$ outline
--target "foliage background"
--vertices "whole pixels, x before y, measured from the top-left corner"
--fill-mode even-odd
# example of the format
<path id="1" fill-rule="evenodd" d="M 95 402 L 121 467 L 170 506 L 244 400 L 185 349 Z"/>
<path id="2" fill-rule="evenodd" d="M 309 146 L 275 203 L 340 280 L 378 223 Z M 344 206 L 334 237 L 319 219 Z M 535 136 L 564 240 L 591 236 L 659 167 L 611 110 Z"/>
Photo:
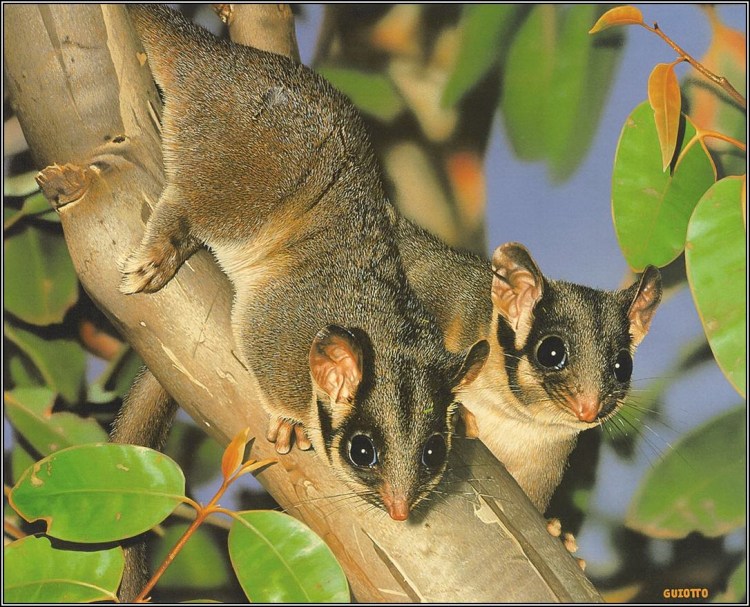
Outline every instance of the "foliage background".
<path id="1" fill-rule="evenodd" d="M 599 588 L 622 600 L 659 600 L 659 591 L 672 585 L 717 587 L 747 548 L 744 529 L 726 539 L 707 539 L 695 535 L 679 542 L 651 539 L 624 528 L 621 521 L 644 473 L 679 436 L 739 402 L 737 396 L 713 362 L 706 358 L 687 373 L 676 373 L 674 365 L 678 353 L 701 339 L 702 329 L 689 292 L 683 287 L 663 304 L 636 358 L 635 375 L 636 398 L 645 400 L 656 383 L 667 383 L 667 387 L 652 404 L 661 415 L 650 420 L 629 452 L 604 445 L 597 465 L 595 444 L 591 451 L 581 450 L 583 463 L 599 466 L 585 518 L 573 511 L 565 521 L 576 527 L 580 553 L 588 562 L 588 572 Z M 620 131 L 627 115 L 646 97 L 646 82 L 652 65 L 674 60 L 674 53 L 661 41 L 643 30 L 628 31 L 622 59 L 590 149 L 577 171 L 565 182 L 555 182 L 544 163 L 518 161 L 509 144 L 503 122 L 495 115 L 485 158 L 486 234 L 479 222 L 467 243 L 487 252 L 503 242 L 517 240 L 527 245 L 546 275 L 603 288 L 618 288 L 627 270 L 615 238 L 610 209 L 611 168 Z M 117 406 L 101 392 L 122 392 L 125 384 L 112 385 L 138 365 L 127 352 L 112 360 L 104 382 L 91 381 L 102 377 L 102 364 L 89 364 L 87 398 L 79 398 L 80 385 L 57 387 L 77 412 L 92 415 L 105 423 Z M 697 5 L 642 5 L 646 22 L 656 21 L 697 58 L 703 55 L 711 37 L 708 24 Z M 194 487 L 199 489 L 218 459 L 218 449 L 184 422 L 172 436 L 170 450 L 179 454 Z M 314 5 L 299 7 L 298 32 L 303 62 L 312 63 L 320 30 L 325 28 L 322 10 Z M 746 5 L 719 6 L 719 13 L 727 24 L 745 31 Z M 16 356 L 16 363 L 5 362 L 5 390 L 17 383 L 24 365 Z M 5 161 L 7 175 L 30 170 L 23 158 Z M 97 316 L 84 304 L 78 304 L 65 318 Z M 44 338 L 69 337 L 74 342 L 83 338 L 53 327 Z M 246 494 L 237 496 L 238 501 L 263 503 L 266 497 Z M 360 23 L 376 16 L 352 13 L 347 17 Z M 456 19 L 461 11 L 447 7 L 445 20 Z M 36 222 L 46 234 L 56 229 L 42 220 Z M 482 133 L 471 140 L 475 148 L 482 148 Z M 5 342 L 11 361 L 16 347 Z M 68 361 L 77 360 L 79 369 L 84 368 L 77 352 Z M 54 375 L 56 363 L 52 357 L 49 372 Z M 402 22 L 411 16 L 405 9 L 400 16 Z M 219 574 L 207 585 L 219 585 Z M 175 573 L 176 586 L 185 577 Z M 23 463 L 14 464 L 14 477 Z M 483 198 L 481 188 L 474 200 Z M 594 436 L 582 442 L 597 442 Z"/>

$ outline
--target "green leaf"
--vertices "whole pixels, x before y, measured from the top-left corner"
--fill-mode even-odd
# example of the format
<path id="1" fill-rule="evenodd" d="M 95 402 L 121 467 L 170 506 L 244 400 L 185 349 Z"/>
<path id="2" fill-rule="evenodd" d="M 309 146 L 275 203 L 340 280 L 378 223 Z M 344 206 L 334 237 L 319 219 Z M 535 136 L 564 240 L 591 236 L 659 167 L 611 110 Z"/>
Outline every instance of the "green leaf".
<path id="1" fill-rule="evenodd" d="M 81 444 L 107 441 L 108 435 L 94 419 L 86 419 L 69 412 L 51 413 L 56 394 L 47 388 L 38 388 L 20 388 L 4 393 L 4 400 L 8 417 L 15 428 L 41 455 L 47 455 L 68 447 Z"/>
<path id="2" fill-rule="evenodd" d="M 306 526 L 290 516 L 274 511 L 251 511 L 240 513 L 233 523 L 229 536 L 229 550 L 233 568 L 246 595 L 252 602 L 348 602 L 350 598 L 347 581 L 340 566 L 326 544 Z"/>
<path id="3" fill-rule="evenodd" d="M 20 210 L 9 206 L 3 205 L 3 227 L 5 231 L 14 224 L 17 220 L 21 218 L 21 214 Z"/>
<path id="4" fill-rule="evenodd" d="M 506 61 L 501 106 L 508 137 L 516 155 L 523 160 L 540 160 L 546 157 L 546 139 L 548 128 L 545 118 L 548 105 L 547 100 L 550 90 L 554 67 L 559 15 L 555 5 L 536 5 L 532 10 L 517 32 Z"/>
<path id="5" fill-rule="evenodd" d="M 21 209 L 25 216 L 45 214 L 50 212 L 54 212 L 54 210 L 50 208 L 50 204 L 46 197 L 40 192 L 38 192 L 29 196 L 25 199 Z"/>
<path id="6" fill-rule="evenodd" d="M 741 603 L 747 594 L 747 573 L 746 568 L 747 562 L 744 558 L 742 561 L 732 573 L 729 578 L 726 590 L 722 593 L 713 597 L 711 602 L 718 603 Z"/>
<path id="7" fill-rule="evenodd" d="M 596 37 L 588 36 L 587 31 L 597 16 L 606 10 L 606 6 L 580 5 L 569 7 L 549 5 L 536 5 L 520 28 L 509 51 L 505 69 L 501 107 L 509 139 L 517 156 L 524 160 L 548 160 L 553 179 L 562 180 L 570 176 L 583 160 L 593 138 L 619 62 L 624 34 L 615 30 Z"/>
<path id="8" fill-rule="evenodd" d="M 4 196 L 17 197 L 22 197 L 27 196 L 39 190 L 39 186 L 36 181 L 38 171 L 34 170 L 22 174 L 11 176 L 6 176 L 4 180 Z M 47 209 L 49 209 L 49 203 L 47 203 Z"/>
<path id="9" fill-rule="evenodd" d="M 35 219 L 44 221 L 50 223 L 55 223 L 60 224 L 61 222 L 59 214 L 53 210 L 49 210 L 49 211 L 42 213 L 35 214 L 33 215 Z"/>
<path id="10" fill-rule="evenodd" d="M 13 445 L 11 453 L 11 462 L 12 480 L 14 484 L 18 482 L 22 475 L 30 466 L 34 464 L 36 460 L 29 452 L 29 451 L 16 441 Z"/>
<path id="11" fill-rule="evenodd" d="M 629 508 L 625 521 L 627 526 L 652 537 L 664 539 L 679 539 L 695 531 L 710 537 L 724 535 L 745 525 L 746 465 L 746 408 L 741 406 L 717 416 L 683 437 L 645 476 Z"/>
<path id="12" fill-rule="evenodd" d="M 85 376 L 86 358 L 82 349 L 75 341 L 63 339 L 45 339 L 33 333 L 24 330 L 9 323 L 4 323 L 4 335 L 19 348 L 32 362 L 50 388 L 61 395 L 64 400 L 69 403 L 77 402 L 81 393 Z"/>
<path id="13" fill-rule="evenodd" d="M 588 512 L 590 508 L 591 501 L 592 491 L 591 489 L 577 489 L 572 493 L 571 500 L 572 504 L 579 510 L 582 512 Z"/>
<path id="14" fill-rule="evenodd" d="M 43 326 L 62 322 L 65 314 L 78 300 L 78 280 L 63 237 L 56 233 L 40 230 L 32 226 L 26 226 L 22 230 L 6 239 L 4 243 L 5 295 L 5 308 L 17 317 L 27 323 Z"/>
<path id="15" fill-rule="evenodd" d="M 104 389 L 100 383 L 92 383 L 87 386 L 86 400 L 87 404 L 94 404 L 98 405 L 107 404 L 113 402 L 118 396 L 115 392 Z"/>
<path id="16" fill-rule="evenodd" d="M 122 576 L 124 565 L 123 550 L 119 547 L 103 550 L 88 550 L 84 551 L 64 550 L 53 547 L 48 538 L 30 536 L 7 545 L 4 550 L 4 603 L 73 603 L 116 600 L 116 592 Z"/>
<path id="17" fill-rule="evenodd" d="M 132 445 L 96 444 L 73 447 L 55 453 L 41 460 L 25 473 L 10 494 L 9 500 L 14 509 L 28 522 L 43 519 L 47 522 L 47 535 L 65 540 L 79 542 L 102 542 L 115 541 L 142 533 L 164 520 L 184 498 L 185 483 L 183 473 L 172 460 L 157 451 Z"/>
<path id="18" fill-rule="evenodd" d="M 653 111 L 646 101 L 637 107 L 628 118 L 620 136 L 613 169 L 612 208 L 614 224 L 619 244 L 628 263 L 634 271 L 641 272 L 649 263 L 661 267 L 672 261 L 683 251 L 690 217 L 699 199 L 715 181 L 715 169 L 702 144 L 694 144 L 671 172 L 662 170 L 661 152 L 656 132 Z M 678 156 L 696 132 L 690 120 L 683 115 L 684 130 L 678 143 Z"/>
<path id="19" fill-rule="evenodd" d="M 52 391 L 44 387 L 22 387 L 14 390 L 4 392 L 4 400 L 9 412 L 12 407 L 21 408 L 26 410 L 35 417 L 50 416 L 54 405 L 54 401 L 57 395 Z"/>
<path id="20" fill-rule="evenodd" d="M 544 140 L 548 142 L 548 154 L 551 177 L 557 181 L 562 181 L 571 176 L 584 160 L 596 132 L 622 56 L 625 34 L 623 30 L 612 30 L 594 37 L 589 36 L 586 30 L 599 15 L 605 12 L 608 5 L 588 5 L 569 6 L 560 25 L 559 40 L 555 54 L 555 63 L 547 99 L 548 132 Z"/>
<path id="21" fill-rule="evenodd" d="M 687 274 L 692 294 L 708 340 L 719 367 L 736 390 L 744 397 L 746 390 L 746 280 L 747 276 L 746 257 L 746 234 L 741 205 L 742 178 L 727 177 L 714 184 L 702 197 L 691 217 L 687 232 L 686 261 Z"/>
<path id="22" fill-rule="evenodd" d="M 327 79 L 338 89 L 350 98 L 353 103 L 363 112 L 385 122 L 390 122 L 404 110 L 405 104 L 392 82 L 384 74 L 366 72 L 354 69 L 326 66 L 316 69 L 319 73 Z"/>
<path id="23" fill-rule="evenodd" d="M 8 229 L 20 220 L 28 216 L 34 216 L 40 219 L 48 220 L 59 222 L 59 215 L 51 208 L 49 203 L 45 196 L 40 192 L 30 196 L 25 199 L 21 208 L 17 209 L 8 207 L 4 207 L 4 230 Z"/>
<path id="24" fill-rule="evenodd" d="M 229 572 L 226 563 L 226 554 L 218 548 L 209 531 L 203 527 L 199 527 L 190 537 L 158 582 L 159 588 L 175 588 L 197 590 L 223 587 L 230 582 Z M 158 539 L 151 556 L 152 570 L 156 569 L 165 559 L 170 551 L 177 543 L 189 526 L 188 524 L 170 525 L 163 536 Z"/>
<path id="25" fill-rule="evenodd" d="M 443 107 L 453 107 L 497 64 L 500 55 L 521 7 L 508 4 L 468 4 L 463 7 L 460 28 L 460 43 L 454 67 L 443 92 L 441 103 Z"/>
<path id="26" fill-rule="evenodd" d="M 43 384 L 43 380 L 34 367 L 25 357 L 16 354 L 10 355 L 6 349 L 6 354 L 8 362 L 8 371 L 10 378 L 10 386 L 15 387 L 28 387 L 39 386 Z"/>

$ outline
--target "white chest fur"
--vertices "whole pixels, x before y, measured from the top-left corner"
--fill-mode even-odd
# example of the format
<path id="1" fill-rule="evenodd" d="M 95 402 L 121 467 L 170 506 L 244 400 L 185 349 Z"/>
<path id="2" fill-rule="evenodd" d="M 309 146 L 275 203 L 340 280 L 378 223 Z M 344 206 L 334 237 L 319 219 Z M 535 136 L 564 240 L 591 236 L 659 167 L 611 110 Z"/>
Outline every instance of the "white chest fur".
<path id="1" fill-rule="evenodd" d="M 560 481 L 570 453 L 575 445 L 577 435 L 580 429 L 567 424 L 549 423 L 544 409 L 554 409 L 555 403 L 537 403 L 529 407 L 518 401 L 508 387 L 508 380 L 499 357 L 501 353 L 493 350 L 480 376 L 460 394 L 461 403 L 475 416 L 480 439 L 502 463 L 539 509 L 544 510 L 552 493 Z"/>

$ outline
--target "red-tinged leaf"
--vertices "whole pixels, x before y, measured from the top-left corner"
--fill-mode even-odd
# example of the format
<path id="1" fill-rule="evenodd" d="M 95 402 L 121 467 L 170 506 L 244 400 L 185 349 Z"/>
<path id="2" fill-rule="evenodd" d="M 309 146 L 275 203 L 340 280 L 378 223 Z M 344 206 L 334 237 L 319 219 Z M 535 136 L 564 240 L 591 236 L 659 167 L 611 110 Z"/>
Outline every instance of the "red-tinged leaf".
<path id="1" fill-rule="evenodd" d="M 681 95 L 678 81 L 673 64 L 658 63 L 654 68 L 649 78 L 648 85 L 648 96 L 649 102 L 654 112 L 655 123 L 661 151 L 663 170 L 666 171 L 670 164 L 674 155 L 677 141 L 681 109 Z"/>
<path id="2" fill-rule="evenodd" d="M 446 169 L 455 198 L 462 214 L 466 218 L 469 225 L 475 225 L 484 217 L 486 202 L 486 190 L 482 160 L 476 152 L 470 151 L 457 151 L 449 156 L 446 161 Z"/>
<path id="3" fill-rule="evenodd" d="M 701 64 L 707 69 L 727 78 L 734 87 L 741 91 L 744 89 L 747 62 L 746 47 L 746 38 L 744 33 L 735 29 L 725 26 L 719 19 L 715 10 L 711 8 L 708 12 L 712 33 L 710 46 L 706 53 L 700 60 Z M 693 99 L 691 103 L 691 117 L 698 126 L 705 130 L 718 130 L 724 132 L 720 123 L 719 109 L 721 104 L 718 87 L 695 86 L 691 92 Z M 697 70 L 693 70 L 693 77 L 705 83 L 705 78 L 698 75 Z"/>
<path id="4" fill-rule="evenodd" d="M 246 428 L 235 436 L 224 452 L 222 459 L 222 472 L 224 479 L 228 479 L 237 469 L 241 465 L 244 458 L 245 447 L 248 441 L 249 432 L 249 428 Z"/>
<path id="5" fill-rule="evenodd" d="M 593 34 L 615 26 L 635 24 L 643 24 L 643 17 L 641 11 L 635 7 L 631 6 L 620 6 L 612 9 L 603 14 L 589 32 L 589 34 Z"/>
<path id="6" fill-rule="evenodd" d="M 691 118 L 700 129 L 707 131 L 715 131 L 741 141 L 745 141 L 747 125 L 745 110 L 735 103 L 721 87 L 710 82 L 696 70 L 692 69 L 687 75 L 683 85 L 683 92 L 689 108 Z M 746 52 L 746 38 L 744 32 L 725 26 L 720 20 L 717 12 L 714 7 L 704 6 L 712 31 L 711 42 L 706 54 L 700 59 L 700 63 L 713 73 L 723 77 L 738 91 L 744 91 L 746 87 L 747 57 Z M 718 165 L 721 175 L 740 175 L 746 171 L 746 155 L 729 142 L 711 138 L 707 140 L 707 144 Z"/>
<path id="7" fill-rule="evenodd" d="M 242 465 L 242 472 L 245 473 L 249 472 L 251 473 L 256 471 L 260 469 L 271 465 L 278 462 L 278 460 L 274 458 L 269 458 L 262 460 L 250 460 L 246 462 Z"/>

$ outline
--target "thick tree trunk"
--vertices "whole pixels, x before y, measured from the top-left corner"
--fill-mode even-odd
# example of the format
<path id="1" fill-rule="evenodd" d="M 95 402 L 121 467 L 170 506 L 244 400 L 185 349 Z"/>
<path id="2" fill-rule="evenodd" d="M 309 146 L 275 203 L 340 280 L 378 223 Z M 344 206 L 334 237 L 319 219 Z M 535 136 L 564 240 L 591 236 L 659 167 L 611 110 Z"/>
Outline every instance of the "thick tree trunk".
<path id="1" fill-rule="evenodd" d="M 120 262 L 139 241 L 148 215 L 163 186 L 155 109 L 159 99 L 122 5 L 15 5 L 5 6 L 5 56 L 8 87 L 25 134 L 40 168 L 45 167 L 45 191 L 55 199 L 70 252 L 84 288 L 145 360 L 151 371 L 199 425 L 223 444 L 248 425 L 256 437 L 251 454 L 258 459 L 277 456 L 263 435 L 268 420 L 258 401 L 258 387 L 234 354 L 229 318 L 233 289 L 205 250 L 190 259 L 166 288 L 153 295 L 124 296 L 118 291 Z M 314 453 L 294 451 L 258 475 L 262 483 L 288 512 L 304 521 L 328 543 L 346 571 L 356 600 L 369 601 L 489 602 L 494 601 L 550 602 L 597 601 L 601 599 L 561 543 L 547 534 L 543 519 L 503 468 L 477 441 L 458 440 L 445 481 L 428 505 L 404 523 L 395 522 L 355 497 Z"/>

